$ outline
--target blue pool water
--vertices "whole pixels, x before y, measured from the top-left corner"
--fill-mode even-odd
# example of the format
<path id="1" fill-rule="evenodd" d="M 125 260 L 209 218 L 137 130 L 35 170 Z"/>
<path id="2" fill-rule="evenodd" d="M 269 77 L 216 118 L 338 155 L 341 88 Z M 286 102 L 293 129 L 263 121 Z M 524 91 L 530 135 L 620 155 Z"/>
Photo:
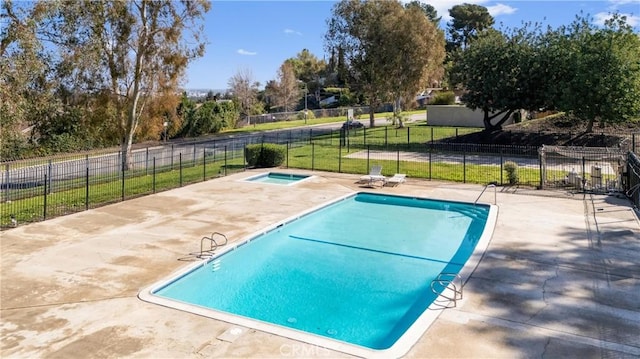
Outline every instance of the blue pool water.
<path id="1" fill-rule="evenodd" d="M 307 175 L 291 174 L 283 173 L 269 172 L 257 176 L 253 176 L 245 180 L 251 182 L 267 183 L 272 184 L 288 185 L 293 184 L 305 179 L 311 177 Z"/>
<path id="2" fill-rule="evenodd" d="M 438 295 L 431 290 L 431 282 L 441 273 L 458 273 L 473 252 L 485 229 L 490 206 L 368 193 L 358 193 L 274 228 L 166 283 L 155 287 L 151 293 L 156 296 L 253 319 L 376 350 L 386 349 L 392 346 L 430 305 Z"/>

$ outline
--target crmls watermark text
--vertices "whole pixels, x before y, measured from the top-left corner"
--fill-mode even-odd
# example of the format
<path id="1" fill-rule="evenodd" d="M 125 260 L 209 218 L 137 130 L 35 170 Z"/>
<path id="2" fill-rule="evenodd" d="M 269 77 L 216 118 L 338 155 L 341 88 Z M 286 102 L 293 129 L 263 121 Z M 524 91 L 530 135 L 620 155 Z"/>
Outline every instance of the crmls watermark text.
<path id="1" fill-rule="evenodd" d="M 303 344 L 284 344 L 280 346 L 280 354 L 284 357 L 327 357 L 331 355 L 330 350 L 319 346 Z"/>

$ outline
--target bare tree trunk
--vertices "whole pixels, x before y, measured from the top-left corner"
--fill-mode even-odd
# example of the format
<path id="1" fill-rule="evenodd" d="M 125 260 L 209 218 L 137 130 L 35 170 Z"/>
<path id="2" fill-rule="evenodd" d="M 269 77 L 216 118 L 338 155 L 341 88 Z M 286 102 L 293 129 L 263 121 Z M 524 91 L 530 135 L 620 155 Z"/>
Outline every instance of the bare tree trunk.
<path id="1" fill-rule="evenodd" d="M 586 133 L 590 133 L 593 132 L 593 126 L 595 122 L 596 119 L 594 118 L 592 118 L 588 121 L 587 126 L 587 127 L 585 131 Z"/>
<path id="2" fill-rule="evenodd" d="M 490 116 L 488 109 L 483 109 L 484 114 L 483 123 L 484 121 L 485 130 L 491 132 L 489 131 L 502 130 L 502 124 L 507 121 L 509 117 L 510 117 L 514 110 L 504 110 Z M 501 115 L 504 114 L 500 120 L 495 124 L 491 124 L 491 120 Z"/>
<path id="3" fill-rule="evenodd" d="M 369 107 L 369 114 L 370 128 L 376 127 L 375 126 L 375 119 L 374 106 L 372 103 Z"/>

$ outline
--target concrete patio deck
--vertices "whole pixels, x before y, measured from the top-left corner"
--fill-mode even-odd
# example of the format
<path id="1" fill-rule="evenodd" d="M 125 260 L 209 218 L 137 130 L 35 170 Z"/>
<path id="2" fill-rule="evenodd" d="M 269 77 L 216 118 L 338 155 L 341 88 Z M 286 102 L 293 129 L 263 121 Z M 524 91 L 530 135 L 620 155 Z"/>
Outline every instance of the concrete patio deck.
<path id="1" fill-rule="evenodd" d="M 231 241 L 240 241 L 252 232 L 349 192 L 365 190 L 355 183 L 360 176 L 322 172 L 288 171 L 315 174 L 313 179 L 288 187 L 241 182 L 255 172 L 250 171 L 1 232 L 0 358 L 167 358 L 236 357 L 242 358 L 347 357 L 351 356 L 249 328 L 232 342 L 217 338 L 235 325 L 141 301 L 137 292 L 189 264 L 189 253 L 198 251 L 201 237 L 215 231 L 225 233 Z M 464 288 L 464 298 L 456 308 L 446 309 L 404 357 L 413 358 L 640 358 L 640 222 L 628 200 L 614 195 L 566 195 L 505 187 L 497 189 L 498 221 L 488 250 Z M 372 191 L 453 200 L 474 201 L 483 187 L 475 185 L 414 180 L 410 178 L 400 186 Z M 493 202 L 493 189 L 482 195 L 482 202 Z"/>

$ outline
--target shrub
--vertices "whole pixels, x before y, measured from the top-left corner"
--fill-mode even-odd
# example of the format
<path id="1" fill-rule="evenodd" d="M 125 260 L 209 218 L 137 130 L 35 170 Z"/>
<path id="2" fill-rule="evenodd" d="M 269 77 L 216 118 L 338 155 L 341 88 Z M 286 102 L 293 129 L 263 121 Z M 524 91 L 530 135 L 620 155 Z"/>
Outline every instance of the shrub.
<path id="1" fill-rule="evenodd" d="M 450 91 L 445 91 L 447 92 L 440 92 L 436 93 L 433 99 L 430 104 L 435 105 L 451 105 L 455 104 L 455 96 L 454 92 Z"/>
<path id="2" fill-rule="evenodd" d="M 251 144 L 246 146 L 245 151 L 245 156 L 248 166 L 261 168 L 268 167 L 275 167 L 280 165 L 284 162 L 286 154 L 286 147 L 287 146 L 267 143 L 262 144 Z"/>
<path id="3" fill-rule="evenodd" d="M 300 120 L 304 120 L 305 118 L 305 110 L 301 110 L 297 112 L 297 119 Z M 315 119 L 315 115 L 313 111 L 311 110 L 307 110 L 307 118 L 308 120 Z"/>
<path id="4" fill-rule="evenodd" d="M 504 169 L 507 173 L 507 177 L 509 184 L 513 185 L 514 184 L 518 183 L 519 180 L 518 175 L 518 166 L 515 162 L 509 161 L 508 161 L 504 163 Z"/>

